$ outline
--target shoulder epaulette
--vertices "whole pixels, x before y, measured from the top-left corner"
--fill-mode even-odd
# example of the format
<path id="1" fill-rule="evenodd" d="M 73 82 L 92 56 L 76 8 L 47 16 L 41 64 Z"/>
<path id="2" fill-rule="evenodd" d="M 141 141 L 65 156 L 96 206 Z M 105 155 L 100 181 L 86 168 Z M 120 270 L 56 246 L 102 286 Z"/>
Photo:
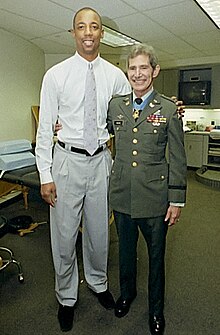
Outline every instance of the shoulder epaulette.
<path id="1" fill-rule="evenodd" d="M 171 97 L 168 97 L 166 95 L 163 94 L 160 94 L 161 97 L 175 104 L 175 102 L 174 99 L 171 98 Z M 175 99 L 178 99 L 175 97 Z M 174 97 L 173 98 L 174 98 Z"/>
<path id="2" fill-rule="evenodd" d="M 122 97 L 122 98 L 127 96 L 128 95 L 124 95 L 116 94 L 117 95 L 113 95 L 112 98 L 113 100 L 113 98 L 117 98 Z"/>

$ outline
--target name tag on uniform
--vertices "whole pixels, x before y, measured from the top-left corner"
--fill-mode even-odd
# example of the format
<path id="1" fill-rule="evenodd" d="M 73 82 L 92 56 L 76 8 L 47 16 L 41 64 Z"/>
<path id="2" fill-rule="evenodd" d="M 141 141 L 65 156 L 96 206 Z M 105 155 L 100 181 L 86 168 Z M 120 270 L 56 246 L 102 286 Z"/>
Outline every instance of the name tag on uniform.
<path id="1" fill-rule="evenodd" d="M 123 126 L 124 124 L 124 120 L 116 120 L 112 122 L 115 124 L 113 125 L 118 126 Z"/>

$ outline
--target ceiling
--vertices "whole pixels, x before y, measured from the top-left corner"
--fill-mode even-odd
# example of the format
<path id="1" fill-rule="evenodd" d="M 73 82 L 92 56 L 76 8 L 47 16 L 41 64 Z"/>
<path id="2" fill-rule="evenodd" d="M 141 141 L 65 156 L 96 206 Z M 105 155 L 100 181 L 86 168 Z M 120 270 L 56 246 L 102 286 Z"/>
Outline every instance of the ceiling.
<path id="1" fill-rule="evenodd" d="M 67 32 L 72 26 L 72 19 L 75 12 L 82 7 L 87 6 L 94 8 L 99 12 L 103 19 L 103 23 L 144 43 L 150 44 L 156 49 L 160 62 L 162 68 L 173 68 L 181 66 L 220 63 L 220 31 L 196 4 L 193 0 L 76 0 L 0 0 L 0 28 L 17 35 L 33 43 L 43 50 L 45 54 L 72 54 L 74 50 L 74 42 L 71 34 Z M 124 59 L 128 49 L 126 48 L 114 48 L 106 46 L 103 43 L 100 48 L 102 56 L 108 59 Z"/>

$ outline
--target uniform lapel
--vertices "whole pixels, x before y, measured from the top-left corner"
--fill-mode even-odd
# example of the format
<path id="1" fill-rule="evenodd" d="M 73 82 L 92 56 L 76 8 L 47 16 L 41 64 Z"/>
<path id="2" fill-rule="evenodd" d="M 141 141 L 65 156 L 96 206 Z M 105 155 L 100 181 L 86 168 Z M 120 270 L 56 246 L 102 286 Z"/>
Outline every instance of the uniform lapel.
<path id="1" fill-rule="evenodd" d="M 133 111 L 133 103 L 132 94 L 130 94 L 122 98 L 120 105 L 120 109 L 121 108 L 124 115 L 128 118 L 130 122 L 135 123 L 134 119 L 132 115 Z"/>

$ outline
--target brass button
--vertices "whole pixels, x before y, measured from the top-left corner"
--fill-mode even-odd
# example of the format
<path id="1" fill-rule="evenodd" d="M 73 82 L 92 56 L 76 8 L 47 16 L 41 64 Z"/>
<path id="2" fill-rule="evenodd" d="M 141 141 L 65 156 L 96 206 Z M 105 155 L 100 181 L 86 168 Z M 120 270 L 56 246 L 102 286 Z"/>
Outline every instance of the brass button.
<path id="1" fill-rule="evenodd" d="M 163 175 L 161 175 L 161 180 L 164 180 L 165 178 L 165 176 Z"/>
<path id="2" fill-rule="evenodd" d="M 135 149 L 132 153 L 135 157 L 138 153 Z"/>
<path id="3" fill-rule="evenodd" d="M 138 140 L 137 139 L 133 139 L 133 144 L 137 144 L 138 142 Z"/>
<path id="4" fill-rule="evenodd" d="M 132 166 L 135 167 L 139 166 L 138 165 L 138 163 L 134 161 L 133 163 L 132 161 Z"/>
<path id="5" fill-rule="evenodd" d="M 158 132 L 157 129 L 155 129 L 152 131 L 156 134 Z"/>
<path id="6" fill-rule="evenodd" d="M 138 128 L 133 128 L 133 132 L 136 133 L 138 132 Z"/>

